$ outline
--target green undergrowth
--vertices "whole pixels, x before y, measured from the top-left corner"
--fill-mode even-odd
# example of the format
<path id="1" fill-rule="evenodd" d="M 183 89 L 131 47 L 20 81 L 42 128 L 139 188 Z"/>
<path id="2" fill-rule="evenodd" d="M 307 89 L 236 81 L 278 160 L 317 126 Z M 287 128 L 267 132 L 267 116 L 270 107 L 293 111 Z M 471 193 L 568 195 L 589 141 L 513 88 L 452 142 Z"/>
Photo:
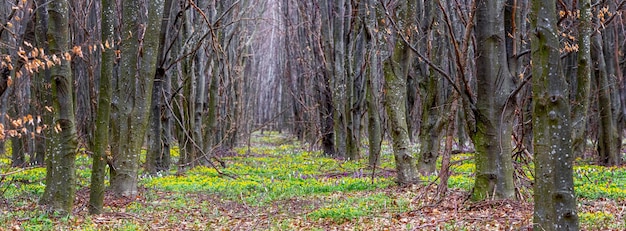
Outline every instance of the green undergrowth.
<path id="1" fill-rule="evenodd" d="M 312 212 L 308 213 L 307 217 L 315 220 L 320 219 L 329 219 L 335 222 L 341 222 L 356 219 L 361 217 L 376 216 L 387 213 L 402 212 L 408 211 L 410 207 L 410 202 L 409 198 L 395 198 L 391 197 L 385 193 L 375 193 L 368 195 L 362 195 L 360 194 L 347 196 L 340 194 L 332 195 L 326 199 L 326 205 Z"/>
<path id="2" fill-rule="evenodd" d="M 343 191 L 343 192 L 369 190 L 388 187 L 393 184 L 393 177 L 380 177 L 370 178 L 364 162 L 347 162 L 321 156 L 318 152 L 297 151 L 296 147 L 292 145 L 280 145 L 273 151 L 257 148 L 253 150 L 254 156 L 239 156 L 223 158 L 226 162 L 227 168 L 221 170 L 221 175 L 216 169 L 207 167 L 197 167 L 187 172 L 182 176 L 173 175 L 156 178 L 146 178 L 141 181 L 146 187 L 164 190 L 182 192 L 206 192 L 217 193 L 229 199 L 236 200 L 244 200 L 247 204 L 260 205 L 277 200 L 294 197 Z M 243 154 L 243 149 L 236 152 Z"/>
<path id="3" fill-rule="evenodd" d="M 582 212 L 578 214 L 581 227 L 586 227 L 590 230 L 626 230 L 626 225 L 622 222 L 617 221 L 616 215 L 608 212 L 598 211 L 593 212 Z"/>
<path id="4" fill-rule="evenodd" d="M 125 206 L 122 211 L 136 214 L 157 213 L 169 214 L 160 218 L 165 223 L 173 223 L 185 218 L 190 210 L 199 213 L 198 218 L 188 218 L 190 229 L 205 229 L 201 217 L 213 217 L 219 222 L 229 222 L 223 217 L 225 213 L 209 202 L 218 198 L 223 203 L 234 203 L 255 208 L 267 207 L 290 200 L 316 201 L 297 206 L 305 210 L 301 215 L 308 221 L 328 220 L 337 223 L 374 217 L 386 212 L 402 213 L 413 210 L 411 200 L 415 195 L 403 197 L 390 196 L 386 191 L 393 188 L 395 175 L 392 151 L 388 145 L 384 145 L 380 165 L 373 179 L 365 157 L 359 161 L 348 161 L 325 157 L 318 151 L 314 151 L 308 146 L 278 133 L 268 132 L 263 135 L 255 134 L 252 138 L 252 145 L 235 149 L 232 153 L 221 158 L 226 163 L 226 168 L 197 167 L 178 175 L 174 166 L 170 172 L 157 176 L 149 176 L 140 171 L 140 185 L 143 189 L 143 201 L 133 202 Z M 0 174 L 12 173 L 0 182 L 0 200 L 16 208 L 30 208 L 0 211 L 0 224 L 20 221 L 20 229 L 33 230 L 46 230 L 61 224 L 70 227 L 75 224 L 81 225 L 81 229 L 100 229 L 93 217 L 86 216 L 82 217 L 52 218 L 36 209 L 32 209 L 45 188 L 45 168 L 39 167 L 20 169 L 10 167 L 10 153 L 0 157 Z M 626 199 L 626 168 L 579 165 L 574 168 L 574 182 L 577 196 L 583 199 L 595 200 L 601 198 Z M 448 184 L 450 188 L 468 191 L 473 187 L 475 166 L 473 162 L 473 154 L 462 153 L 451 156 L 451 174 Z M 580 212 L 581 224 L 592 229 L 618 229 L 626 227 L 596 226 L 619 219 L 615 215 L 599 212 Z M 87 154 L 79 154 L 76 159 L 77 191 L 89 187 L 91 159 Z M 107 226 L 102 229 L 144 230 L 156 228 L 129 218 Z M 420 177 L 424 185 L 440 180 L 437 175 Z M 171 151 L 174 164 L 181 152 L 176 146 Z M 531 168 L 524 168 L 525 175 L 532 176 Z M 120 211 L 108 207 L 106 211 Z M 145 160 L 145 151 L 140 159 Z"/>
<path id="5" fill-rule="evenodd" d="M 626 198 L 626 168 L 622 167 L 609 167 L 588 165 L 574 166 L 574 183 L 577 196 L 592 199 L 605 198 L 618 199 L 622 199 Z"/>

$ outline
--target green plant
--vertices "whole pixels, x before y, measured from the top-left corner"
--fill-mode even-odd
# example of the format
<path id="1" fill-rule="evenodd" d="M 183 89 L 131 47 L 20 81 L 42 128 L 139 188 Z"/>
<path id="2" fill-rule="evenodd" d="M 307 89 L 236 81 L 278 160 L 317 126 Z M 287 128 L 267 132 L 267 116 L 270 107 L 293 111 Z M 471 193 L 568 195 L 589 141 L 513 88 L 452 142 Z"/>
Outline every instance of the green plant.
<path id="1" fill-rule="evenodd" d="M 335 222 L 340 223 L 355 219 L 360 217 L 374 215 L 391 212 L 403 212 L 408 210 L 409 208 L 410 201 L 405 198 L 392 198 L 384 193 L 373 193 L 375 194 L 363 195 L 359 194 L 351 196 L 343 196 L 343 194 L 336 194 L 329 196 L 331 200 L 327 202 L 327 206 L 318 209 L 306 215 L 308 218 L 313 220 L 322 219 L 329 219 Z"/>
<path id="2" fill-rule="evenodd" d="M 588 229 L 598 230 L 609 229 L 615 229 L 620 227 L 614 227 L 618 223 L 616 220 L 614 215 L 606 212 L 599 211 L 595 212 L 583 212 L 578 214 L 580 223 L 582 227 L 586 227 Z M 626 228 L 625 226 L 620 228 Z"/>

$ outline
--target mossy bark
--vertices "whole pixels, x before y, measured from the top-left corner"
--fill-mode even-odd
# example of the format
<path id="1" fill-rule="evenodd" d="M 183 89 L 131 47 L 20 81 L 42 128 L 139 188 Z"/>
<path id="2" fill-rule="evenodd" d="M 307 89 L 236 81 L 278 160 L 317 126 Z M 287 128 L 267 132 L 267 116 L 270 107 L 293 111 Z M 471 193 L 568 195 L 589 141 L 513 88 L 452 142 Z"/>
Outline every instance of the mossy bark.
<path id="1" fill-rule="evenodd" d="M 504 1 L 482 0 L 477 2 L 476 21 L 477 53 L 476 62 L 477 84 L 477 98 L 475 116 L 476 126 L 472 133 L 472 139 L 476 149 L 475 156 L 476 170 L 475 183 L 471 198 L 476 201 L 484 200 L 491 197 L 500 198 L 514 198 L 513 168 L 511 156 L 512 149 L 511 144 L 512 124 L 511 122 L 514 98 L 510 97 L 513 87 L 512 77 L 508 69 L 505 39 L 504 16 Z"/>
<path id="2" fill-rule="evenodd" d="M 443 105 L 446 93 L 439 90 L 442 86 L 442 82 L 443 76 L 431 68 L 423 67 L 423 79 L 420 85 L 421 97 L 421 122 L 419 136 L 420 147 L 417 162 L 417 168 L 421 175 L 429 175 L 436 172 L 436 162 L 439 156 L 445 122 L 443 116 Z M 423 54 L 428 53 L 432 61 L 436 63 L 446 63 L 445 58 L 449 52 L 448 48 L 448 44 L 445 33 L 444 25 L 435 23 L 444 20 L 441 11 L 437 9 L 439 4 L 436 1 L 424 2 L 424 12 L 421 17 L 427 22 L 422 25 L 422 31 L 428 35 L 422 40 L 416 44 Z"/>
<path id="3" fill-rule="evenodd" d="M 384 60 L 383 65 L 383 69 L 385 80 L 385 106 L 389 121 L 389 131 L 391 136 L 397 173 L 397 177 L 396 181 L 400 184 L 411 184 L 416 182 L 417 178 L 417 173 L 415 163 L 415 159 L 409 148 L 410 144 L 409 133 L 406 118 L 406 79 L 412 58 L 411 51 L 407 48 L 404 40 L 400 36 L 410 35 L 413 30 L 408 26 L 400 28 L 400 31 L 392 32 L 391 35 L 386 35 L 385 39 L 389 44 L 393 44 L 393 49 L 391 52 L 391 56 Z M 400 25 L 411 25 L 410 21 L 413 20 L 411 6 L 414 6 L 415 0 L 399 3 L 393 14 L 396 20 L 398 20 Z"/>
<path id="4" fill-rule="evenodd" d="M 568 94 L 568 87 L 565 76 L 561 73 L 558 31 L 555 0 L 533 0 L 531 11 L 531 47 L 533 86 L 533 138 L 535 169 L 534 200 L 534 230 L 578 230 L 578 217 L 576 211 L 576 201 L 573 182 L 573 164 L 574 156 L 572 152 L 570 110 Z"/>
<path id="5" fill-rule="evenodd" d="M 141 1 L 135 0 L 123 1 L 123 14 L 121 50 L 120 70 L 121 75 L 113 85 L 112 120 L 112 138 L 111 142 L 113 161 L 111 172 L 111 187 L 118 196 L 131 196 L 137 194 L 137 182 L 140 152 L 146 130 L 149 112 L 149 104 L 151 100 L 151 93 L 155 71 L 158 43 L 158 36 L 160 28 L 163 6 L 163 0 L 149 0 L 143 7 Z M 144 9 L 149 13 L 141 14 Z"/>
<path id="6" fill-rule="evenodd" d="M 97 112 L 95 120 L 96 124 L 93 145 L 92 173 L 91 176 L 89 202 L 89 214 L 98 214 L 102 213 L 104 199 L 105 185 L 105 176 L 108 156 L 107 151 L 109 144 L 109 123 L 111 108 L 111 94 L 112 96 L 111 82 L 113 74 L 113 68 L 115 60 L 114 47 L 110 44 L 115 44 L 114 39 L 114 22 L 115 2 L 108 0 L 103 0 L 101 12 L 102 17 L 101 21 L 102 35 L 102 39 L 107 46 L 102 52 L 101 67 L 101 73 L 99 91 Z"/>
<path id="7" fill-rule="evenodd" d="M 436 162 L 438 157 L 441 144 L 442 130 L 444 123 L 439 115 L 441 114 L 440 106 L 437 102 L 439 97 L 438 90 L 439 81 L 436 75 L 432 74 L 426 78 L 422 92 L 424 97 L 422 101 L 422 123 L 420 128 L 419 139 L 421 144 L 420 149 L 420 153 L 417 162 L 417 168 L 421 175 L 429 175 L 436 172 Z"/>
<path id="8" fill-rule="evenodd" d="M 54 122 L 53 126 L 55 130 L 51 138 L 52 140 L 50 152 L 48 153 L 46 169 L 46 186 L 40 201 L 41 204 L 48 206 L 50 210 L 62 214 L 71 214 L 74 201 L 75 189 L 75 159 L 77 152 L 77 144 L 72 93 L 73 80 L 72 79 L 69 60 L 62 60 L 61 62 L 50 68 L 52 80 L 52 87 L 54 111 Z M 69 18 L 68 1 L 56 0 L 49 3 L 48 8 L 49 22 L 48 41 L 50 52 L 58 56 L 62 56 L 67 51 L 69 44 Z"/>

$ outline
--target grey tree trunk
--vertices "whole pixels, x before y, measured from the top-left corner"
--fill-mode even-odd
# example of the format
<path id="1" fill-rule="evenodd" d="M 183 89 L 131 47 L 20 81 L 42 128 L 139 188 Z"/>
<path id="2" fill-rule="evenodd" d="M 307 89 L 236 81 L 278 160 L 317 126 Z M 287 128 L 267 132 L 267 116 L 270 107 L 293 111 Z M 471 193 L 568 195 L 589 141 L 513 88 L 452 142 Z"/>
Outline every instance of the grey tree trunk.
<path id="1" fill-rule="evenodd" d="M 95 125 L 94 121 L 96 116 L 96 104 L 97 100 L 96 95 L 97 88 L 96 84 L 99 80 L 100 73 L 99 54 L 89 52 L 89 57 L 83 57 L 77 56 L 72 59 L 71 64 L 74 83 L 74 88 L 76 126 L 79 142 L 86 144 L 89 149 L 93 148 Z M 99 0 L 86 0 L 78 1 L 74 0 L 70 2 L 70 19 L 71 47 L 79 46 L 80 47 L 100 40 L 100 36 L 97 33 L 97 23 L 101 23 L 96 19 L 97 14 L 96 10 Z"/>
<path id="2" fill-rule="evenodd" d="M 415 4 L 415 1 L 411 0 L 407 2 L 399 2 L 391 14 L 394 20 L 398 21 L 400 26 L 399 31 L 392 31 L 391 34 L 385 35 L 386 45 L 391 48 L 391 56 L 384 60 L 385 92 L 385 106 L 389 120 L 390 127 L 389 130 L 391 136 L 397 173 L 396 181 L 400 184 L 410 184 L 415 183 L 417 179 L 417 175 L 414 157 L 410 150 L 410 142 L 408 132 L 406 117 L 406 77 L 411 64 L 412 56 L 404 41 L 400 36 L 411 35 L 413 30 L 410 26 L 413 19 L 412 8 Z"/>
<path id="3" fill-rule="evenodd" d="M 75 187 L 75 160 L 77 149 L 77 141 L 74 117 L 74 111 L 72 93 L 72 79 L 70 65 L 70 60 L 63 60 L 51 68 L 52 85 L 54 109 L 54 122 L 53 126 L 55 130 L 52 137 L 51 149 L 47 156 L 46 175 L 46 186 L 40 201 L 41 204 L 49 206 L 52 211 L 56 211 L 62 214 L 71 214 L 74 201 Z M 50 52 L 62 57 L 69 47 L 69 25 L 68 20 L 69 14 L 67 1 L 59 0 L 54 0 L 48 6 L 49 24 L 48 37 L 48 41 Z"/>
<path id="4" fill-rule="evenodd" d="M 512 149 L 511 145 L 512 119 L 514 98 L 510 97 L 513 90 L 513 80 L 508 68 L 505 39 L 504 18 L 504 8 L 505 2 L 496 0 L 478 0 L 476 14 L 476 25 L 475 29 L 477 42 L 476 72 L 477 78 L 477 98 L 475 115 L 476 127 L 472 132 L 472 138 L 476 150 L 475 155 L 476 171 L 475 182 L 471 198 L 476 201 L 485 200 L 492 196 L 496 198 L 514 198 L 513 168 L 511 156 Z"/>
<path id="5" fill-rule="evenodd" d="M 111 172 L 111 187 L 118 196 L 131 196 L 137 194 L 137 180 L 140 155 L 148 120 L 149 110 L 148 106 L 151 101 L 151 93 L 157 55 L 158 42 L 163 6 L 163 0 L 152 0 L 144 4 L 137 0 L 123 1 L 123 17 L 122 30 L 124 34 L 121 43 L 120 77 L 113 85 L 112 120 L 116 122 L 112 124 L 112 141 L 111 141 L 113 160 Z M 144 26 L 140 25 L 145 22 Z"/>
<path id="6" fill-rule="evenodd" d="M 363 48 L 363 23 L 361 20 L 365 13 L 365 9 L 359 6 L 355 7 L 352 6 L 352 1 L 346 1 L 345 6 L 345 20 L 343 28 L 345 39 L 345 55 L 344 66 L 346 73 L 345 77 L 346 103 L 344 111 L 346 119 L 346 154 L 349 160 L 356 160 L 360 159 L 359 149 L 361 117 L 364 99 L 364 78 L 363 73 L 365 69 L 365 62 L 364 57 L 365 52 Z"/>
<path id="7" fill-rule="evenodd" d="M 173 21 L 170 25 L 170 20 L 176 21 L 176 19 L 170 15 L 172 8 L 172 0 L 165 0 L 163 17 L 160 30 L 156 70 L 154 80 L 154 84 L 152 94 L 152 100 L 150 112 L 149 131 L 147 135 L 147 143 L 148 149 L 146 155 L 146 171 L 152 174 L 156 174 L 157 172 L 168 171 L 171 164 L 170 148 L 171 142 L 171 112 L 167 105 L 169 99 L 171 88 L 171 82 L 167 75 L 164 67 L 167 55 L 166 50 L 166 39 L 169 33 L 168 26 L 175 27 Z"/>
<path id="8" fill-rule="evenodd" d="M 580 11 L 579 26 L 578 55 L 576 85 L 574 89 L 574 102 L 572 105 L 572 113 L 571 117 L 572 125 L 572 149 L 574 155 L 580 157 L 584 153 L 586 144 L 586 137 L 585 133 L 587 125 L 589 105 L 590 104 L 591 68 L 593 64 L 591 58 L 591 40 L 592 26 L 591 21 L 593 16 L 591 10 L 591 0 L 578 0 L 578 7 Z"/>
<path id="9" fill-rule="evenodd" d="M 336 155 L 349 158 L 348 154 L 347 143 L 348 136 L 347 131 L 348 124 L 346 111 L 348 95 L 346 77 L 346 45 L 345 36 L 346 12 L 346 0 L 331 0 L 327 2 L 330 13 L 332 27 L 329 32 L 332 36 L 330 40 L 332 49 L 332 56 L 327 56 L 331 58 L 332 72 L 330 83 L 332 91 L 332 99 L 334 111 L 333 115 Z"/>
<path id="10" fill-rule="evenodd" d="M 565 76 L 561 73 L 559 43 L 557 29 L 556 0 L 533 0 L 531 9 L 531 48 L 533 84 L 533 141 L 535 161 L 534 208 L 534 230 L 578 230 L 578 217 L 576 211 L 576 201 L 573 182 L 573 164 L 574 156 L 572 152 L 570 110 L 569 101 Z"/>
<path id="11" fill-rule="evenodd" d="M 111 84 L 113 73 L 113 68 L 115 60 L 114 47 L 115 42 L 114 38 L 115 14 L 115 2 L 110 0 L 102 0 L 101 19 L 102 40 L 106 46 L 102 52 L 101 65 L 101 74 L 99 90 L 98 103 L 95 121 L 96 123 L 93 144 L 93 152 L 91 180 L 90 184 L 89 209 L 89 214 L 102 214 L 105 189 L 105 180 L 107 161 L 108 160 L 107 151 L 109 144 L 109 132 L 111 105 L 111 99 L 112 91 Z"/>
<path id="12" fill-rule="evenodd" d="M 599 123 L 600 127 L 599 132 L 598 149 L 598 153 L 600 157 L 600 164 L 607 166 L 612 166 L 619 165 L 621 162 L 620 142 L 612 107 L 613 99 L 612 101 L 611 93 L 612 87 L 609 81 L 609 71 L 607 66 L 606 57 L 603 50 L 603 35 L 599 33 L 592 36 L 592 44 L 594 49 L 592 49 L 592 59 L 597 61 L 597 68 L 595 82 L 597 87 L 598 101 L 598 110 L 600 119 Z"/>
<path id="13" fill-rule="evenodd" d="M 616 166 L 622 164 L 621 143 L 623 123 L 619 123 L 619 112 L 621 109 L 621 102 L 617 90 L 618 80 L 623 78 L 619 65 L 622 60 L 619 53 L 618 27 L 617 22 L 604 25 L 605 29 L 601 33 L 603 40 L 602 52 L 604 53 L 606 68 L 599 70 L 601 74 L 597 76 L 599 90 L 600 122 L 601 127 L 598 151 L 600 155 L 601 164 L 609 166 Z M 610 12 L 616 12 L 618 6 L 616 2 L 605 2 Z M 602 70 L 605 70 L 607 75 L 602 74 Z"/>
<path id="14" fill-rule="evenodd" d="M 320 104 L 319 114 L 321 123 L 322 148 L 325 156 L 337 157 L 338 155 L 335 148 L 335 141 L 334 136 L 333 121 L 334 107 L 332 103 L 332 96 L 330 88 L 327 83 L 331 80 L 327 72 L 317 75 L 319 80 L 316 85 L 318 89 L 318 101 Z"/>
<path id="15" fill-rule="evenodd" d="M 365 49 L 368 53 L 366 54 L 369 63 L 365 64 L 367 69 L 365 70 L 366 80 L 366 102 L 368 122 L 368 133 L 369 153 L 368 162 L 370 167 L 375 167 L 379 165 L 380 159 L 382 140 L 382 135 L 379 100 L 380 96 L 380 84 L 382 77 L 380 68 L 380 57 L 377 52 L 378 43 L 377 40 L 377 33 L 373 31 L 377 29 L 376 20 L 376 5 L 375 0 L 368 0 L 364 5 L 365 16 L 363 17 L 365 20 L 364 37 L 365 41 Z"/>
<path id="16" fill-rule="evenodd" d="M 442 111 L 444 98 L 446 93 L 441 91 L 442 76 L 434 70 L 423 66 L 422 77 L 420 86 L 421 102 L 421 120 L 420 131 L 418 136 L 420 144 L 419 155 L 417 161 L 417 168 L 421 175 L 429 175 L 436 172 L 436 162 L 440 152 L 442 132 L 444 125 Z M 448 49 L 443 26 L 437 23 L 443 20 L 440 11 L 435 11 L 437 2 L 431 1 L 424 4 L 424 13 L 422 17 L 426 22 L 421 29 L 426 35 L 417 45 L 421 52 L 425 53 L 427 50 L 430 54 L 430 58 L 443 66 L 445 63 L 443 60 Z"/>
<path id="17" fill-rule="evenodd" d="M 45 70 L 41 70 L 33 75 L 32 90 L 31 90 L 33 97 L 31 109 L 33 111 L 31 114 L 35 115 L 45 111 L 45 106 L 51 106 L 51 95 L 46 86 L 51 83 L 50 70 L 46 69 Z M 36 16 L 35 35 L 36 47 L 43 49 L 46 54 L 49 54 L 47 39 L 48 21 L 48 16 L 46 4 L 47 0 L 36 0 L 37 7 Z M 44 137 L 49 137 L 51 134 L 49 129 L 42 132 L 45 134 L 38 134 L 35 138 L 35 147 L 32 151 L 35 157 L 31 160 L 31 164 L 36 165 L 43 165 L 46 153 L 46 149 L 49 145 L 49 141 Z M 43 124 L 51 124 L 52 116 L 48 113 L 42 113 Z"/>

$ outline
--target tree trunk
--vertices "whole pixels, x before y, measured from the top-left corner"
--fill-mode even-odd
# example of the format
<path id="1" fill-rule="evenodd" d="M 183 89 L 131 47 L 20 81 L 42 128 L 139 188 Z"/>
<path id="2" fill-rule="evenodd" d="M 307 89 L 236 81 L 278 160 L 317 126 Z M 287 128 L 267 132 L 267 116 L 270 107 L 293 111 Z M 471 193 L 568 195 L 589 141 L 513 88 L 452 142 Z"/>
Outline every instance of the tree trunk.
<path id="1" fill-rule="evenodd" d="M 410 26 L 413 19 L 411 10 L 415 3 L 413 0 L 406 2 L 398 2 L 398 4 L 392 13 L 393 17 L 404 25 L 399 31 L 394 31 L 389 35 L 385 35 L 387 42 L 391 45 L 392 49 L 391 56 L 384 60 L 385 92 L 385 106 L 389 119 L 390 129 L 397 172 L 397 183 L 402 184 L 411 184 L 416 182 L 417 178 L 416 169 L 413 155 L 410 151 L 410 143 L 406 119 L 406 77 L 411 66 L 412 57 L 409 49 L 406 49 L 404 41 L 400 36 L 410 35 L 413 30 Z"/>
<path id="2" fill-rule="evenodd" d="M 592 17 L 590 0 L 579 0 L 578 7 L 580 11 L 579 28 L 578 55 L 576 85 L 574 89 L 574 102 L 572 108 L 572 113 L 571 117 L 572 125 L 572 150 L 574 155 L 578 157 L 582 156 L 584 154 L 586 142 L 586 137 L 585 133 L 587 125 L 588 116 L 587 113 L 589 109 L 590 100 L 591 72 L 592 63 L 590 49 L 591 51 L 591 21 Z"/>
<path id="3" fill-rule="evenodd" d="M 363 22 L 359 21 L 362 17 L 358 14 L 363 11 L 352 7 L 352 1 L 346 1 L 344 7 L 345 11 L 344 22 L 342 29 L 344 31 L 343 38 L 345 47 L 344 50 L 344 58 L 343 62 L 345 74 L 345 106 L 344 110 L 346 127 L 346 155 L 349 160 L 358 160 L 360 157 L 358 140 L 360 135 L 360 116 L 363 99 L 361 92 L 363 89 L 362 84 L 364 79 L 362 73 L 364 68 L 363 64 L 364 52 L 363 48 L 362 35 L 358 35 L 361 31 Z"/>
<path id="4" fill-rule="evenodd" d="M 346 83 L 346 47 L 345 35 L 346 13 L 345 0 L 330 0 L 328 4 L 331 16 L 332 31 L 331 29 L 332 36 L 330 41 L 332 45 L 332 56 L 328 56 L 332 59 L 332 75 L 330 81 L 332 91 L 332 99 L 334 111 L 333 116 L 336 154 L 341 157 L 349 158 L 347 151 L 348 140 L 347 128 L 348 124 L 346 110 L 348 95 Z"/>
<path id="5" fill-rule="evenodd" d="M 171 111 L 167 104 L 170 99 L 171 83 L 171 79 L 167 76 L 165 68 L 167 55 L 166 50 L 166 43 L 169 32 L 167 27 L 174 27 L 177 20 L 177 16 L 172 16 L 170 13 L 172 9 L 172 0 L 165 0 L 164 7 L 163 17 L 160 28 L 156 69 L 153 86 L 151 107 L 150 112 L 149 131 L 147 137 L 147 143 L 148 149 L 146 155 L 146 171 L 152 174 L 164 171 L 169 171 L 171 163 L 170 151 L 171 139 Z"/>
<path id="6" fill-rule="evenodd" d="M 443 94 L 438 92 L 439 79 L 437 74 L 432 74 L 426 77 L 425 78 L 422 91 L 423 95 L 422 102 L 422 110 L 420 131 L 419 135 L 420 147 L 420 151 L 417 163 L 417 168 L 421 175 L 429 175 L 436 172 L 436 162 L 439 155 L 441 135 L 441 131 L 443 126 L 443 122 L 439 116 L 440 112 L 440 106 L 437 102 L 441 94 Z"/>
<path id="7" fill-rule="evenodd" d="M 600 120 L 600 124 L 598 146 L 598 153 L 600 157 L 599 162 L 601 165 L 610 166 L 615 166 L 621 164 L 621 154 L 620 149 L 621 143 L 619 139 L 618 133 L 612 108 L 611 86 L 609 80 L 609 73 L 607 69 L 606 58 L 604 54 L 602 41 L 604 37 L 599 33 L 593 36 L 592 41 L 593 47 L 592 52 L 592 57 L 597 63 L 595 83 L 597 87 L 598 101 L 598 109 Z"/>
<path id="8" fill-rule="evenodd" d="M 376 29 L 375 0 L 368 0 L 365 4 L 365 36 L 364 35 L 365 49 L 368 52 L 366 60 L 370 63 L 365 64 L 367 69 L 365 70 L 366 80 L 366 101 L 368 121 L 368 129 L 369 157 L 368 162 L 370 167 L 379 167 L 382 141 L 382 134 L 380 114 L 379 99 L 380 88 L 379 83 L 381 78 L 380 63 L 380 57 L 377 53 L 378 42 L 377 41 L 377 33 L 373 31 Z"/>
<path id="9" fill-rule="evenodd" d="M 40 203 L 44 205 L 49 206 L 52 211 L 56 211 L 62 214 L 70 214 L 74 203 L 75 185 L 75 160 L 77 149 L 77 140 L 75 127 L 73 101 L 72 94 L 72 79 L 70 65 L 70 60 L 63 60 L 51 68 L 52 85 L 54 109 L 55 116 L 53 127 L 56 130 L 52 137 L 51 150 L 48 154 L 46 170 L 46 186 L 43 194 Z M 69 45 L 68 1 L 56 0 L 48 4 L 49 26 L 48 41 L 50 52 L 59 56 L 63 56 Z"/>
<path id="10" fill-rule="evenodd" d="M 504 8 L 505 2 L 496 0 L 479 0 L 477 4 L 476 17 L 476 26 L 477 52 L 476 63 L 477 85 L 477 99 L 475 115 L 476 127 L 472 132 L 472 138 L 476 150 L 475 154 L 476 170 L 475 184 L 472 193 L 472 199 L 478 201 L 487 199 L 491 196 L 498 198 L 514 198 L 513 169 L 511 155 L 511 136 L 512 128 L 511 119 L 514 106 L 513 102 L 514 98 L 510 97 L 513 87 L 512 77 L 508 69 L 505 39 L 504 20 Z"/>
<path id="11" fill-rule="evenodd" d="M 152 0 L 143 5 L 137 0 L 123 1 L 123 17 L 122 30 L 125 38 L 121 43 L 121 54 L 120 67 L 121 75 L 117 82 L 113 84 L 112 119 L 116 122 L 112 124 L 112 148 L 113 162 L 111 171 L 111 187 L 118 196 L 132 196 L 137 194 L 137 183 L 139 159 L 147 125 L 149 110 L 148 105 L 151 101 L 152 82 L 155 72 L 156 54 L 158 46 L 158 37 L 163 7 L 163 0 Z M 145 16 L 142 12 L 148 12 Z M 145 23 L 145 27 L 140 24 Z"/>
<path id="12" fill-rule="evenodd" d="M 576 211 L 576 201 L 573 182 L 573 166 L 574 155 L 572 155 L 570 109 L 565 76 L 561 73 L 559 45 L 557 29 L 556 0 L 532 0 L 531 20 L 531 46 L 533 85 L 533 138 L 535 169 L 534 200 L 535 204 L 534 217 L 534 230 L 578 230 L 578 217 Z"/>
<path id="13" fill-rule="evenodd" d="M 114 38 L 115 14 L 115 2 L 108 0 L 102 0 L 101 19 L 102 40 L 106 46 L 102 52 L 100 81 L 98 103 L 95 121 L 96 122 L 93 146 L 92 172 L 91 177 L 89 201 L 89 214 L 99 214 L 103 212 L 103 205 L 105 189 L 105 176 L 108 157 L 106 152 L 109 145 L 109 131 L 111 107 L 111 99 L 112 91 L 111 84 L 113 73 L 113 68 L 115 60 L 114 47 L 115 42 Z"/>
<path id="14" fill-rule="evenodd" d="M 46 86 L 51 83 L 50 71 L 49 69 L 45 69 L 33 74 L 32 89 L 31 91 L 33 96 L 31 110 L 33 115 L 40 114 L 43 119 L 43 124 L 52 124 L 52 116 L 48 113 L 41 113 L 45 111 L 45 106 L 51 106 L 51 95 Z M 48 23 L 48 18 L 47 7 L 45 6 L 46 0 L 37 0 L 37 5 L 35 29 L 35 34 L 36 46 L 42 49 L 47 54 L 49 54 L 47 39 Z M 43 131 L 44 134 L 39 134 L 35 136 L 35 146 L 33 151 L 34 159 L 31 158 L 31 164 L 43 166 L 46 152 L 49 142 L 45 137 L 51 137 L 50 128 Z"/>
<path id="15" fill-rule="evenodd" d="M 600 147 L 604 143 L 605 146 L 599 149 L 602 164 L 610 166 L 618 166 L 622 164 L 622 155 L 621 150 L 622 136 L 621 131 L 624 126 L 624 123 L 619 123 L 620 119 L 619 112 L 621 109 L 621 103 L 617 89 L 618 80 L 623 78 L 619 64 L 621 60 L 619 50 L 618 29 L 619 25 L 618 26 L 617 22 L 608 24 L 602 33 L 604 39 L 603 49 L 606 65 L 607 78 L 605 80 L 603 75 L 598 76 L 601 83 L 597 85 L 601 87 L 600 94 L 607 94 L 609 100 L 605 101 L 600 100 L 601 127 L 600 132 Z M 606 2 L 608 8 L 610 12 L 617 12 L 617 2 Z M 606 110 L 602 109 L 606 106 Z M 605 116 L 604 112 L 608 112 Z M 604 96 L 599 97 L 604 98 Z"/>
<path id="16" fill-rule="evenodd" d="M 88 149 L 93 149 L 96 110 L 95 103 L 97 100 L 95 91 L 97 90 L 95 85 L 99 78 L 99 73 L 95 74 L 99 69 L 99 56 L 94 52 L 89 52 L 89 58 L 85 58 L 77 56 L 71 60 L 72 74 L 74 81 L 74 87 L 76 127 L 79 142 L 87 145 Z M 86 0 L 78 1 L 74 0 L 70 2 L 70 19 L 71 47 L 80 47 L 86 44 L 93 43 L 92 41 L 99 41 L 101 37 L 96 35 L 96 11 L 95 13 L 96 0 Z"/>
<path id="17" fill-rule="evenodd" d="M 420 67 L 420 92 L 421 100 L 420 129 L 418 135 L 418 139 L 420 146 L 417 162 L 417 168 L 421 175 L 429 175 L 436 172 L 436 162 L 439 155 L 441 144 L 442 131 L 445 123 L 441 117 L 444 98 L 446 93 L 441 91 L 442 76 L 433 69 L 424 65 Z M 424 10 L 420 17 L 426 22 L 420 29 L 425 36 L 416 44 L 422 53 L 429 53 L 430 59 L 439 64 L 446 67 L 444 56 L 446 56 L 448 43 L 444 33 L 444 26 L 437 23 L 443 20 L 442 18 L 441 11 L 436 10 L 437 1 L 423 2 Z"/>

